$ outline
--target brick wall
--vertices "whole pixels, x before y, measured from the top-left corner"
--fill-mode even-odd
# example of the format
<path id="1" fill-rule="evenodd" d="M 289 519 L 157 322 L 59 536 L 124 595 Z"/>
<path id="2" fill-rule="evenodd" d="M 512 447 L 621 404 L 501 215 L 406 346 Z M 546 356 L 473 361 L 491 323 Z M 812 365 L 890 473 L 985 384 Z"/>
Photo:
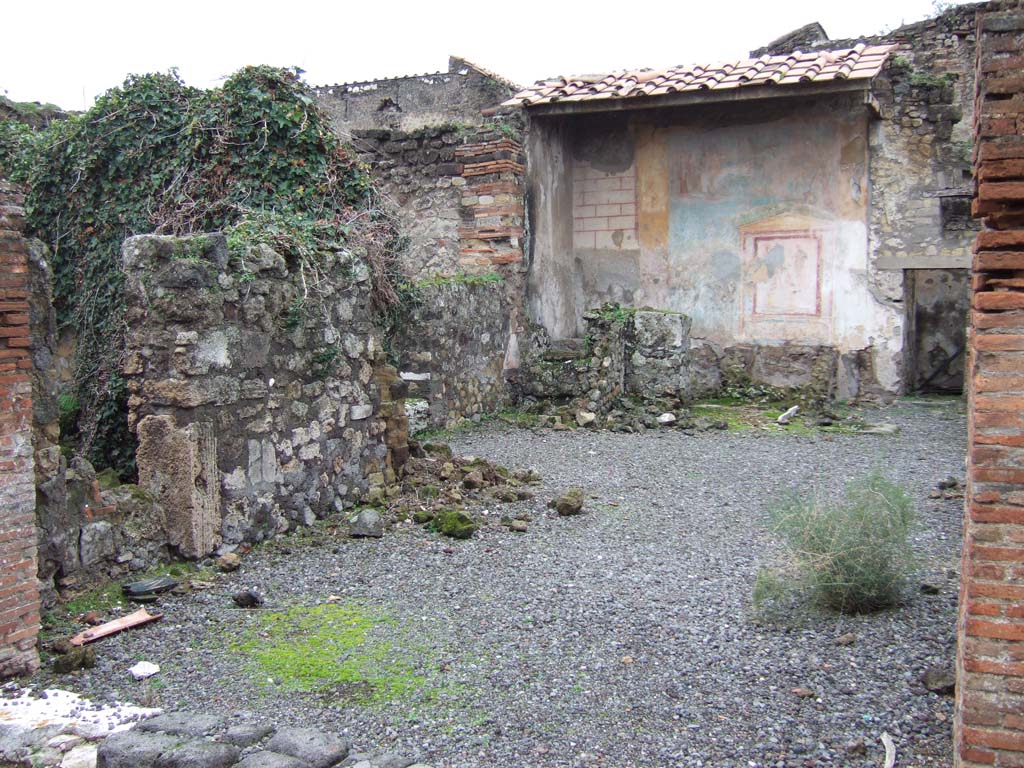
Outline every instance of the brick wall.
<path id="1" fill-rule="evenodd" d="M 968 371 L 970 400 L 968 478 L 959 621 L 957 711 L 955 726 L 957 766 L 1024 766 L 1024 129 L 1024 6 L 1008 2 L 978 15 L 978 45 L 975 114 L 975 215 L 983 219 L 984 228 L 978 235 L 974 249 Z"/>
<path id="2" fill-rule="evenodd" d="M 39 624 L 39 592 L 36 578 L 37 558 L 36 531 L 34 523 L 35 495 L 32 436 L 32 397 L 28 291 L 27 252 L 23 232 L 22 197 L 12 185 L 0 179 L 0 359 L 0 677 L 32 672 L 39 664 L 36 646 Z"/>
<path id="3" fill-rule="evenodd" d="M 460 250 L 459 265 L 468 269 L 518 265 L 523 262 L 524 208 L 523 176 L 524 172 L 523 148 L 519 142 L 496 133 L 485 132 L 477 135 L 476 140 L 456 149 L 456 159 L 460 166 L 461 178 L 465 183 L 461 200 L 462 225 L 458 231 Z"/>
<path id="4" fill-rule="evenodd" d="M 636 205 L 636 167 L 632 166 L 623 172 L 607 172 L 593 166 L 585 160 L 575 160 L 573 175 L 573 244 L 576 249 L 634 249 L 638 248 Z"/>

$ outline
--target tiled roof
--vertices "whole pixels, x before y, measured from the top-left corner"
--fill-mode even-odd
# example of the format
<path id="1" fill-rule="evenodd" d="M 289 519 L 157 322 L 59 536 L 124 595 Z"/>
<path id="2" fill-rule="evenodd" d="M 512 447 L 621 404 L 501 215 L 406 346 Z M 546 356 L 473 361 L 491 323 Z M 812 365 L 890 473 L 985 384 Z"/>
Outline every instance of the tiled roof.
<path id="1" fill-rule="evenodd" d="M 662 71 L 642 70 L 601 75 L 584 75 L 540 81 L 516 94 L 504 105 L 531 107 L 559 103 L 662 96 L 670 94 L 705 90 L 720 90 L 769 85 L 794 85 L 846 80 L 871 79 L 879 73 L 888 55 L 897 46 L 859 44 L 850 49 L 804 53 L 797 51 L 790 54 L 707 65 L 673 67 Z"/>

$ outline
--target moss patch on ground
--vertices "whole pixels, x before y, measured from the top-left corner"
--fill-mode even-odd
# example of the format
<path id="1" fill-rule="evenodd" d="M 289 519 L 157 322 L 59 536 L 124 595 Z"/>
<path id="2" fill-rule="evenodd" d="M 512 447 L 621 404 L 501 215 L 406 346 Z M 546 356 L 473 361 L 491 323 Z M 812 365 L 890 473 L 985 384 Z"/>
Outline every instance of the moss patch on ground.
<path id="1" fill-rule="evenodd" d="M 396 628 L 394 620 L 385 613 L 354 602 L 298 606 L 282 610 L 262 612 L 232 648 L 244 655 L 264 689 L 282 689 L 290 691 L 325 694 L 352 703 L 370 705 L 405 698 L 417 692 L 429 694 L 425 670 L 431 665 L 428 650 L 416 646 Z"/>

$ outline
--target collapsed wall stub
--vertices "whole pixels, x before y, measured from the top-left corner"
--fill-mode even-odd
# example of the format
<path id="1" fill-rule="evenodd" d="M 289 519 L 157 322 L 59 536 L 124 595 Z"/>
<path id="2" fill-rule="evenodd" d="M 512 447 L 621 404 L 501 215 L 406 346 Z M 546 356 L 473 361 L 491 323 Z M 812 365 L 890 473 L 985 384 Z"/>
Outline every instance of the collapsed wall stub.
<path id="1" fill-rule="evenodd" d="M 133 485 L 110 484 L 111 472 L 98 476 L 93 467 L 81 456 L 64 457 L 61 446 L 59 395 L 62 367 L 69 363 L 62 359 L 52 298 L 52 275 L 49 249 L 37 239 L 27 243 L 29 287 L 28 298 L 33 365 L 32 374 L 32 401 L 35 462 L 35 519 L 38 536 L 38 572 L 43 607 L 54 604 L 58 589 L 77 588 L 147 568 L 169 557 L 164 521 L 164 510 L 153 497 Z"/>
<path id="2" fill-rule="evenodd" d="M 40 619 L 39 585 L 36 577 L 37 551 L 35 520 L 35 489 L 32 421 L 31 342 L 29 324 L 27 245 L 24 235 L 23 197 L 16 187 L 0 178 L 0 337 L 0 500 L 0 626 L 0 677 L 29 673 L 38 667 L 37 637 Z"/>
<path id="3" fill-rule="evenodd" d="M 624 395 L 644 399 L 666 398 L 688 400 L 705 391 L 699 378 L 691 377 L 689 334 L 692 321 L 685 315 L 665 311 L 629 310 L 610 304 L 583 314 L 586 331 L 584 339 L 551 341 L 542 325 L 531 325 L 525 343 L 524 371 L 518 383 L 522 395 L 538 399 L 575 402 L 587 411 L 602 412 L 614 407 Z"/>
<path id="4" fill-rule="evenodd" d="M 125 371 L 129 390 L 129 422 L 140 438 L 138 458 L 140 486 L 159 500 L 164 508 L 164 531 L 169 543 L 185 556 L 200 557 L 220 547 L 259 540 L 299 524 L 309 524 L 329 511 L 345 509 L 380 487 L 391 484 L 405 456 L 403 416 L 390 401 L 403 395 L 384 365 L 380 333 L 371 316 L 367 267 L 346 253 L 323 254 L 320 266 L 292 264 L 265 245 L 232 256 L 221 234 L 183 238 L 143 236 L 128 239 L 123 247 L 128 329 Z"/>
<path id="5" fill-rule="evenodd" d="M 975 242 L 971 278 L 972 310 L 970 315 L 968 381 L 969 396 L 967 486 L 958 628 L 956 708 L 954 722 L 956 767 L 1017 766 L 1024 764 L 1024 493 L 1021 447 L 1024 443 L 1024 214 L 1024 14 L 1020 2 L 994 3 L 977 18 L 978 37 L 974 159 L 976 184 L 973 211 L 985 223 Z"/>

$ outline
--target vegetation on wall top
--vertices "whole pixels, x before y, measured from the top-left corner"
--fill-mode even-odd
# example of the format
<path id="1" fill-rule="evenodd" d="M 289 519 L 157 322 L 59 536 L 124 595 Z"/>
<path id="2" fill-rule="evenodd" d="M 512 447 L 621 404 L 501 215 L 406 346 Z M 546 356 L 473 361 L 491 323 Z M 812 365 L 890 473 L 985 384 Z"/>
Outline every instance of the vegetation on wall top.
<path id="1" fill-rule="evenodd" d="M 122 86 L 106 92 L 88 112 L 55 122 L 38 132 L 12 122 L 0 122 L 0 174 L 27 185 L 26 214 L 30 232 L 47 242 L 53 251 L 54 299 L 60 324 L 74 328 L 78 338 L 76 382 L 78 445 L 99 467 L 113 466 L 130 473 L 135 446 L 127 430 L 125 385 L 121 373 L 125 327 L 120 248 L 125 237 L 143 233 L 185 234 L 233 228 L 259 241 L 264 223 L 289 221 L 291 234 L 274 237 L 274 246 L 294 259 L 313 259 L 317 250 L 332 250 L 353 239 L 356 228 L 367 247 L 377 302 L 385 306 L 396 297 L 388 279 L 387 245 L 394 236 L 393 225 L 373 209 L 369 177 L 333 132 L 298 71 L 261 66 L 244 68 L 226 80 L 221 88 L 204 91 L 184 85 L 175 72 L 129 76 Z"/>

